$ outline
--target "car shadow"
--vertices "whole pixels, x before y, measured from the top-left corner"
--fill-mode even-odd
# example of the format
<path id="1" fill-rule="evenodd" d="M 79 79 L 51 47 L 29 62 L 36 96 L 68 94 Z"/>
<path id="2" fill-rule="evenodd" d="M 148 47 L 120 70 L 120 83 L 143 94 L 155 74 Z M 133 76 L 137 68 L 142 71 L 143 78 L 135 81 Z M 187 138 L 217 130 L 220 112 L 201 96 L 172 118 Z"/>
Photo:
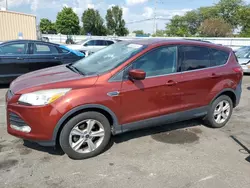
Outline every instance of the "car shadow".
<path id="1" fill-rule="evenodd" d="M 248 90 L 250 90 L 250 87 L 247 87 Z"/>
<path id="2" fill-rule="evenodd" d="M 161 134 L 170 132 L 171 131 L 184 129 L 186 128 L 197 127 L 202 125 L 202 121 L 199 119 L 194 119 L 196 120 L 191 120 L 182 122 L 158 126 L 151 128 L 143 129 L 126 133 L 119 135 L 113 137 L 113 141 L 118 144 L 124 142 L 134 139 L 147 136 L 153 136 L 161 133 Z"/>
<path id="3" fill-rule="evenodd" d="M 117 144 L 124 142 L 134 139 L 147 136 L 151 136 L 156 135 L 160 133 L 165 133 L 176 130 L 187 128 L 200 126 L 203 123 L 199 120 L 190 120 L 192 121 L 188 121 L 160 126 L 159 126 L 152 128 L 143 129 L 135 131 L 133 131 L 119 135 L 111 137 L 111 139 L 104 151 L 102 153 L 106 152 L 107 151 L 111 149 L 115 142 Z M 62 156 L 65 154 L 60 147 L 61 146 L 51 147 L 45 147 L 33 142 L 27 141 L 25 140 L 23 144 L 25 147 L 42 152 L 49 153 L 47 154 L 58 156 Z"/>
<path id="4" fill-rule="evenodd" d="M 53 155 L 61 156 L 65 154 L 60 147 L 45 147 L 40 145 L 36 143 L 25 140 L 24 141 L 23 145 L 28 148 L 31 149 L 36 150 L 38 151 L 47 153 Z"/>

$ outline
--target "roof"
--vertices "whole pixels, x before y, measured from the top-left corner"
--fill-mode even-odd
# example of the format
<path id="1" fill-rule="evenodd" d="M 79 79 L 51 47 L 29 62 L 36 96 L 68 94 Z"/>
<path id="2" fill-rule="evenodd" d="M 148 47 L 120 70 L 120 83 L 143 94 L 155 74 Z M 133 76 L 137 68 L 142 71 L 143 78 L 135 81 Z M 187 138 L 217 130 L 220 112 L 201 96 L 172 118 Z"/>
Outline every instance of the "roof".
<path id="1" fill-rule="evenodd" d="M 148 38 L 146 39 L 135 39 L 127 41 L 127 42 L 132 43 L 144 45 L 149 45 L 166 44 L 181 44 L 200 45 L 210 47 L 218 48 L 223 49 L 229 51 L 231 51 L 231 48 L 227 47 L 212 43 L 205 41 L 198 40 L 180 39 L 170 39 L 152 38 Z"/>
<path id="2" fill-rule="evenodd" d="M 39 42 L 48 44 L 55 45 L 59 46 L 61 44 L 59 44 L 48 42 L 37 40 L 31 40 L 23 39 L 20 39 L 16 40 L 12 40 L 0 43 L 1 44 L 15 43 L 18 42 Z"/>

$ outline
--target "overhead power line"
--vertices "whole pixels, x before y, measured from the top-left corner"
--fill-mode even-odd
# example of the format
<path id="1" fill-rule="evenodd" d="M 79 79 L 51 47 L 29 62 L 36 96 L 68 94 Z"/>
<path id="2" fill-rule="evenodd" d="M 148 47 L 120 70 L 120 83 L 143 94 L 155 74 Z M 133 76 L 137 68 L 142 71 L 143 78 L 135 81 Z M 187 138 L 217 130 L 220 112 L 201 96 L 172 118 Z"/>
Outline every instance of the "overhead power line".
<path id="1" fill-rule="evenodd" d="M 139 20 L 127 22 L 126 24 L 130 24 L 144 22 L 154 20 L 165 20 L 169 21 L 172 20 L 168 18 L 154 17 L 152 18 L 151 18 Z"/>

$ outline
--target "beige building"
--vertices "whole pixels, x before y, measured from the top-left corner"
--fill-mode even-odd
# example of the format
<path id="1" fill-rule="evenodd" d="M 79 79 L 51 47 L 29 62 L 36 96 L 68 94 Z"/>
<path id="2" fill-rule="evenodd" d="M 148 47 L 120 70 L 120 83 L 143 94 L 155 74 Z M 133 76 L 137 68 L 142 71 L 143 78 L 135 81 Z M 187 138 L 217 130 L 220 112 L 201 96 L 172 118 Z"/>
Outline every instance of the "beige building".
<path id="1" fill-rule="evenodd" d="M 14 12 L 10 11 L 0 10 L 0 41 L 5 41 L 19 39 L 31 39 L 36 40 L 37 38 L 36 20 L 36 16 L 22 13 Z"/>

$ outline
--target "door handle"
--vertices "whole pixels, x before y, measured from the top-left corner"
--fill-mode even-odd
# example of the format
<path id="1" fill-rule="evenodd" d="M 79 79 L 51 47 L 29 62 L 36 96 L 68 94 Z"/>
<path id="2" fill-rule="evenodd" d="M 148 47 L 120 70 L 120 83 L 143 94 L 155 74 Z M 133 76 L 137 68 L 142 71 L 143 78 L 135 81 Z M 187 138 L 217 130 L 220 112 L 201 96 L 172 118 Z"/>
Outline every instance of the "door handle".
<path id="1" fill-rule="evenodd" d="M 177 84 L 178 83 L 172 80 L 170 80 L 165 84 L 168 86 L 172 86 Z"/>
<path id="2" fill-rule="evenodd" d="M 15 58 L 18 60 L 23 60 L 25 58 L 19 57 Z"/>
<path id="3" fill-rule="evenodd" d="M 57 60 L 61 59 L 62 58 L 56 57 L 53 58 Z"/>

